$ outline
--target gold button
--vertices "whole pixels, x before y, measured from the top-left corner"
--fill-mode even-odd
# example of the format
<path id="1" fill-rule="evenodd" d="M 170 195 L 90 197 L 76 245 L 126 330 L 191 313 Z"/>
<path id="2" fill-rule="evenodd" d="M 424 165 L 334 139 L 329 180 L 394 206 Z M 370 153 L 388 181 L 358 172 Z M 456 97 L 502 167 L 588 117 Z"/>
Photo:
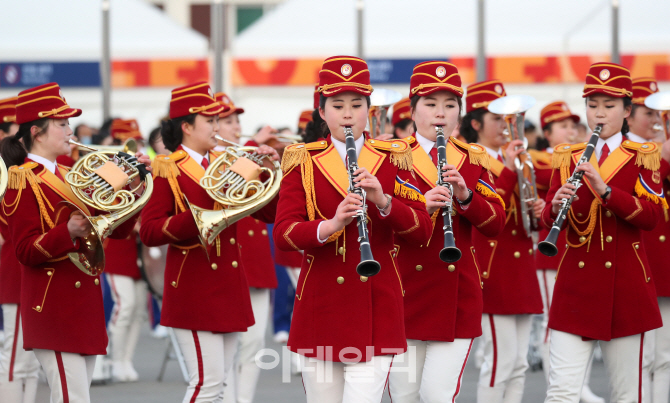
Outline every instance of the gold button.
<path id="1" fill-rule="evenodd" d="M 230 240 L 230 244 L 235 244 L 236 241 L 235 238 L 231 238 Z"/>
<path id="2" fill-rule="evenodd" d="M 233 261 L 232 263 L 232 267 L 235 268 L 239 267 L 238 266 L 238 262 L 237 261 Z"/>
<path id="3" fill-rule="evenodd" d="M 41 305 L 40 307 L 39 305 L 34 308 L 38 311 L 42 310 L 41 309 Z"/>
<path id="4" fill-rule="evenodd" d="M 338 253 L 341 255 L 345 254 L 344 253 L 344 249 L 343 247 L 339 247 L 338 249 Z"/>
<path id="5" fill-rule="evenodd" d="M 582 217 L 583 214 L 581 213 L 577 213 L 578 218 L 579 217 Z"/>
<path id="6" fill-rule="evenodd" d="M 490 246 L 493 247 L 495 246 L 495 243 L 494 242 L 490 242 Z"/>
<path id="7" fill-rule="evenodd" d="M 261 222 L 257 219 L 253 219 L 255 220 L 255 224 L 256 222 L 257 224 Z"/>
<path id="8" fill-rule="evenodd" d="M 364 276 L 360 276 L 360 281 L 362 282 L 366 282 L 368 281 L 368 277 Z"/>
<path id="9" fill-rule="evenodd" d="M 452 264 L 448 266 L 448 270 L 451 272 L 454 272 L 455 270 L 455 265 Z"/>
<path id="10" fill-rule="evenodd" d="M 218 266 L 216 263 L 212 263 L 211 266 L 211 267 L 213 270 L 217 270 Z"/>
<path id="11" fill-rule="evenodd" d="M 664 235 L 662 235 L 659 237 L 659 241 L 661 242 L 665 242 L 666 238 Z"/>
<path id="12" fill-rule="evenodd" d="M 417 265 L 416 268 L 417 271 L 422 271 L 423 268 L 422 265 Z"/>
<path id="13" fill-rule="evenodd" d="M 268 233 L 266 229 L 264 229 L 261 231 L 262 235 L 267 236 Z"/>
<path id="14" fill-rule="evenodd" d="M 308 262 L 306 263 L 311 263 L 311 260 L 309 259 L 305 260 Z"/>
<path id="15" fill-rule="evenodd" d="M 519 253 L 518 251 L 514 253 L 514 257 L 516 258 L 520 258 L 520 251 Z"/>
<path id="16" fill-rule="evenodd" d="M 80 288 L 81 286 L 81 282 L 79 281 L 78 280 L 75 284 L 75 288 Z"/>
<path id="17" fill-rule="evenodd" d="M 581 261 L 578 263 L 578 267 L 580 268 L 584 268 L 585 264 L 583 261 Z"/>
<path id="18" fill-rule="evenodd" d="M 612 236 L 607 236 L 606 238 L 606 242 L 612 242 L 613 239 Z"/>
<path id="19" fill-rule="evenodd" d="M 487 273 L 486 271 L 482 273 L 484 275 L 482 276 L 487 276 L 488 275 L 488 271 Z"/>
<path id="20" fill-rule="evenodd" d="M 250 237 L 254 235 L 254 231 L 253 230 L 249 230 L 248 233 L 248 234 Z"/>
<path id="21" fill-rule="evenodd" d="M 612 263 L 608 261 L 608 262 L 605 263 L 605 267 L 607 268 L 611 268 L 612 267 Z"/>
<path id="22" fill-rule="evenodd" d="M 187 251 L 186 250 L 182 250 L 182 254 L 185 255 L 187 254 Z"/>
<path id="23" fill-rule="evenodd" d="M 52 276 L 53 272 L 52 271 L 48 271 L 47 274 L 48 276 Z"/>
<path id="24" fill-rule="evenodd" d="M 635 249 L 639 249 L 639 244 L 637 244 L 636 246 L 635 244 Z"/>
<path id="25" fill-rule="evenodd" d="M 99 279 L 96 278 L 94 281 L 95 285 L 99 285 L 100 281 L 99 283 Z"/>
<path id="26" fill-rule="evenodd" d="M 609 211 L 606 211 L 606 217 L 611 217 L 612 215 L 613 214 Z"/>
<path id="27" fill-rule="evenodd" d="M 512 230 L 511 233 L 512 235 L 516 235 L 517 233 L 517 231 L 516 230 Z"/>
<path id="28" fill-rule="evenodd" d="M 586 237 L 582 236 L 579 238 L 579 242 L 582 243 L 584 243 L 586 241 Z"/>
<path id="29" fill-rule="evenodd" d="M 177 285 L 176 281 L 172 281 L 171 284 L 173 287 L 176 287 Z"/>
<path id="30" fill-rule="evenodd" d="M 528 250 L 529 255 L 533 255 L 533 249 L 532 248 Z"/>
<path id="31" fill-rule="evenodd" d="M 668 190 L 667 192 L 666 190 L 666 195 L 670 196 L 670 190 Z"/>
<path id="32" fill-rule="evenodd" d="M 337 283 L 339 284 L 343 284 L 344 282 L 344 277 L 340 276 L 337 279 Z"/>

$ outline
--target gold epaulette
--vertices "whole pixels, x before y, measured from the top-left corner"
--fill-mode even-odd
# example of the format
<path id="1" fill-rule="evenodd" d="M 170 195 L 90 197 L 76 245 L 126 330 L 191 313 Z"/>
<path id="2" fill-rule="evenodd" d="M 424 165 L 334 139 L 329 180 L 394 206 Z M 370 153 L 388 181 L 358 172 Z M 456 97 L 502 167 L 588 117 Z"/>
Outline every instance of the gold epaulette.
<path id="1" fill-rule="evenodd" d="M 651 142 L 643 143 L 639 143 L 628 140 L 624 140 L 622 143 L 623 147 L 637 152 L 636 164 L 650 170 L 655 171 L 660 169 L 661 148 L 657 143 Z"/>
<path id="2" fill-rule="evenodd" d="M 174 178 L 180 175 L 178 167 L 176 166 L 176 162 L 186 157 L 187 153 L 182 150 L 178 150 L 168 156 L 164 155 L 157 155 L 152 162 L 152 173 L 154 177 L 170 178 Z"/>
<path id="3" fill-rule="evenodd" d="M 452 136 L 448 138 L 452 144 L 468 152 L 470 163 L 474 165 L 479 165 L 483 167 L 489 171 L 491 167 L 490 161 L 490 157 L 488 153 L 484 147 L 478 144 L 474 143 L 466 143 L 459 140 Z"/>
<path id="4" fill-rule="evenodd" d="M 399 140 L 404 141 L 407 143 L 407 144 L 411 146 L 412 144 L 416 142 L 416 138 L 413 136 L 409 136 Z"/>
<path id="5" fill-rule="evenodd" d="M 282 158 L 281 164 L 281 168 L 285 176 L 293 168 L 309 161 L 310 157 L 309 151 L 322 150 L 328 147 L 327 142 L 322 140 L 305 144 L 306 143 L 299 143 L 291 145 L 285 148 Z"/>
<path id="6" fill-rule="evenodd" d="M 372 139 L 368 139 L 367 141 L 373 148 L 391 153 L 390 159 L 393 165 L 401 169 L 412 171 L 413 160 L 412 159 L 411 148 L 407 142 L 403 140 L 388 140 L 388 141 Z"/>
<path id="7" fill-rule="evenodd" d="M 21 190 L 26 188 L 26 182 L 29 180 L 33 180 L 37 183 L 41 183 L 41 180 L 34 174 L 33 170 L 39 166 L 39 164 L 31 161 L 19 166 L 13 166 L 9 168 L 8 173 L 8 189 Z"/>
<path id="8" fill-rule="evenodd" d="M 530 156 L 532 161 L 535 168 L 540 169 L 547 169 L 551 167 L 552 155 L 545 151 L 541 151 L 533 149 L 526 150 Z"/>
<path id="9" fill-rule="evenodd" d="M 584 143 L 572 144 L 563 143 L 558 145 L 554 147 L 554 151 L 551 163 L 553 168 L 570 167 L 571 156 L 573 152 L 582 150 L 586 147 L 587 143 L 585 141 Z"/>

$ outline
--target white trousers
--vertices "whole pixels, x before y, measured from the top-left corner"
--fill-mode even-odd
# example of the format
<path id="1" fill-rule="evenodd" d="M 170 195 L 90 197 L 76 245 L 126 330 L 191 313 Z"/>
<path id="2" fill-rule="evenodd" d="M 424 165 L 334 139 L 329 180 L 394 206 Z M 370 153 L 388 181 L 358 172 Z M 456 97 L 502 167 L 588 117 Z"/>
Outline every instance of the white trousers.
<path id="1" fill-rule="evenodd" d="M 529 366 L 527 359 L 530 338 L 531 324 L 531 315 L 527 314 L 519 315 L 501 315 L 483 314 L 482 323 L 484 347 L 484 361 L 480 370 L 477 398 L 477 403 L 521 403 L 523 395 L 525 379 L 525 373 Z"/>
<path id="2" fill-rule="evenodd" d="M 45 372 L 48 384 L 50 388 L 51 403 L 90 403 L 90 387 L 97 356 L 84 356 L 74 353 L 63 353 L 50 350 L 35 349 L 34 352 L 41 365 Z"/>
<path id="3" fill-rule="evenodd" d="M 670 392 L 670 298 L 666 297 L 659 297 L 658 300 L 664 326 L 660 328 L 645 333 L 644 343 L 643 372 L 643 403 L 668 403 Z"/>
<path id="4" fill-rule="evenodd" d="M 452 342 L 434 341 L 426 341 L 407 339 L 408 351 L 395 357 L 389 377 L 389 393 L 394 403 L 453 403 L 460 392 L 463 373 L 471 350 L 474 339 L 456 339 Z"/>
<path id="5" fill-rule="evenodd" d="M 255 324 L 248 329 L 247 332 L 239 333 L 239 343 L 237 353 L 235 356 L 234 369 L 231 373 L 230 381 L 224 393 L 224 402 L 250 403 L 253 401 L 261 369 L 256 363 L 255 357 L 258 352 L 265 348 L 265 336 L 269 319 L 270 301 L 270 289 L 250 288 L 250 292 L 252 308 L 255 320 Z"/>
<path id="6" fill-rule="evenodd" d="M 211 332 L 174 328 L 175 335 L 182 351 L 189 375 L 189 384 L 183 402 L 185 403 L 214 402 L 218 403 L 223 401 L 224 389 L 227 377 L 233 364 L 234 353 L 237 349 L 238 333 L 215 334 Z"/>
<path id="7" fill-rule="evenodd" d="M 549 344 L 550 332 L 548 326 L 550 308 L 557 274 L 557 270 L 537 270 L 537 275 L 540 286 L 541 293 L 543 304 L 543 318 L 541 326 L 542 342 L 541 351 L 542 363 L 547 385 L 549 380 L 549 367 L 550 363 L 549 356 Z"/>
<path id="8" fill-rule="evenodd" d="M 39 369 L 40 365 L 33 351 L 24 351 L 19 304 L 2 304 L 4 331 L 5 335 L 4 342 L 0 344 L 0 394 L 3 402 L 12 403 L 34 403 L 36 396 Z"/>
<path id="9" fill-rule="evenodd" d="M 301 362 L 303 385 L 305 389 L 307 403 L 378 403 L 382 400 L 383 392 L 385 388 L 394 356 L 375 356 L 369 362 L 346 363 L 326 361 L 300 356 Z"/>
<path id="10" fill-rule="evenodd" d="M 603 358 L 608 375 L 611 395 L 609 402 L 614 403 L 637 403 L 641 401 L 642 390 L 641 383 L 641 358 L 643 351 L 644 334 L 613 339 L 608 342 L 591 340 L 583 341 L 581 336 L 558 331 L 552 330 L 550 346 L 550 378 L 548 392 L 545 403 L 578 403 L 585 377 L 586 371 L 591 359 L 596 343 L 599 343 L 603 353 Z"/>
<path id="11" fill-rule="evenodd" d="M 109 282 L 114 303 L 113 313 L 108 326 L 110 334 L 112 362 L 132 362 L 132 360 L 139 337 L 142 324 L 147 321 L 147 313 L 146 308 L 147 294 L 146 283 L 142 280 L 135 280 L 128 276 L 112 274 L 106 274 Z"/>

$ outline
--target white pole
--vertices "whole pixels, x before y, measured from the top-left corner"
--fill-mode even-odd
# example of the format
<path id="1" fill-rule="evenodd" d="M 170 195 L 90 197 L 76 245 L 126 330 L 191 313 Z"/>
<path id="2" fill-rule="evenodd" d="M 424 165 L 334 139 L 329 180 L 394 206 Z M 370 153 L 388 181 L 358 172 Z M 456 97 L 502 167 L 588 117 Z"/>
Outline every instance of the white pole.
<path id="1" fill-rule="evenodd" d="M 102 89 L 102 98 L 103 120 L 105 121 L 109 119 L 111 115 L 111 67 L 110 44 L 110 18 L 109 14 L 110 10 L 110 0 L 102 0 L 102 54 L 100 66 L 100 70 Z"/>
<path id="2" fill-rule="evenodd" d="M 477 49 L 476 72 L 476 77 L 477 81 L 483 81 L 487 79 L 487 66 L 485 48 L 485 0 L 478 0 L 477 5 Z"/>

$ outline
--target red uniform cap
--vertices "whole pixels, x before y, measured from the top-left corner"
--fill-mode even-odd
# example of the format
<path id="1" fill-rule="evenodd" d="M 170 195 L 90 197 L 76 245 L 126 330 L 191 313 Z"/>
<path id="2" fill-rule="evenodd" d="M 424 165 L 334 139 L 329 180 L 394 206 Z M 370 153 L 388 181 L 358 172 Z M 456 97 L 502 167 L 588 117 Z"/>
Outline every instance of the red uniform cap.
<path id="1" fill-rule="evenodd" d="M 640 105 L 644 105 L 644 100 L 650 95 L 659 91 L 657 83 L 655 79 L 647 77 L 637 78 L 632 80 L 632 103 Z"/>
<path id="2" fill-rule="evenodd" d="M 59 119 L 66 119 L 72 117 L 80 116 L 82 112 L 80 109 L 71 108 L 63 97 L 58 83 L 49 83 L 20 92 L 16 104 L 16 123 L 20 124 L 44 118 Z"/>
<path id="3" fill-rule="evenodd" d="M 427 61 L 416 65 L 413 70 L 413 73 L 410 79 L 410 97 L 414 95 L 425 96 L 437 91 L 444 90 L 451 92 L 460 98 L 463 94 L 461 78 L 455 65 L 442 61 Z"/>
<path id="4" fill-rule="evenodd" d="M 466 104 L 466 114 L 474 110 L 482 108 L 486 109 L 491 102 L 507 95 L 504 87 L 501 81 L 497 80 L 490 80 L 473 84 L 467 87 Z"/>
<path id="5" fill-rule="evenodd" d="M 220 92 L 215 94 L 216 99 L 225 109 L 219 114 L 219 118 L 224 118 L 229 116 L 235 113 L 239 114 L 244 113 L 244 109 L 235 106 L 234 102 L 223 92 Z"/>
<path id="6" fill-rule="evenodd" d="M 591 65 L 585 80 L 585 84 L 583 92 L 583 98 L 599 93 L 608 95 L 619 98 L 629 97 L 633 97 L 632 88 L 632 83 L 629 69 L 617 64 L 606 62 L 596 63 Z"/>
<path id="7" fill-rule="evenodd" d="M 393 105 L 393 112 L 391 121 L 394 126 L 402 120 L 407 119 L 411 119 L 411 113 L 410 98 L 405 98 Z"/>
<path id="8" fill-rule="evenodd" d="M 122 119 L 113 119 L 110 130 L 111 136 L 112 138 L 117 139 L 123 142 L 127 141 L 129 139 L 143 139 L 139 129 L 138 125 L 135 119 L 124 120 Z"/>
<path id="9" fill-rule="evenodd" d="M 318 90 L 319 86 L 319 84 L 317 83 L 314 88 L 313 99 L 314 97 L 314 105 L 313 103 L 314 109 L 318 109 L 319 108 L 320 94 Z"/>
<path id="10" fill-rule="evenodd" d="M 326 59 L 323 64 L 322 68 L 319 72 L 319 85 L 317 91 L 326 97 L 330 97 L 342 92 L 351 91 L 367 96 L 371 94 L 373 89 L 370 83 L 370 75 L 367 64 L 364 60 L 356 57 L 348 56 L 335 56 Z"/>
<path id="11" fill-rule="evenodd" d="M 9 98 L 0 100 L 0 123 L 12 122 L 16 122 L 16 105 L 18 97 Z"/>
<path id="12" fill-rule="evenodd" d="M 222 105 L 214 99 L 211 88 L 207 82 L 199 82 L 174 89 L 172 92 L 172 98 L 170 102 L 170 110 L 169 117 L 173 119 L 197 113 L 206 116 L 212 116 L 220 113 L 225 109 Z"/>
<path id="13" fill-rule="evenodd" d="M 312 116 L 313 110 L 304 110 L 306 111 L 302 111 L 299 117 L 298 128 L 302 130 L 304 130 L 309 122 L 313 121 L 313 117 Z"/>
<path id="14" fill-rule="evenodd" d="M 580 122 L 580 117 L 576 115 L 572 114 L 568 106 L 565 102 L 561 101 L 556 101 L 551 103 L 544 107 L 541 111 L 540 117 L 542 130 L 549 124 L 553 122 L 558 121 L 565 119 L 570 118 L 576 123 Z"/>

